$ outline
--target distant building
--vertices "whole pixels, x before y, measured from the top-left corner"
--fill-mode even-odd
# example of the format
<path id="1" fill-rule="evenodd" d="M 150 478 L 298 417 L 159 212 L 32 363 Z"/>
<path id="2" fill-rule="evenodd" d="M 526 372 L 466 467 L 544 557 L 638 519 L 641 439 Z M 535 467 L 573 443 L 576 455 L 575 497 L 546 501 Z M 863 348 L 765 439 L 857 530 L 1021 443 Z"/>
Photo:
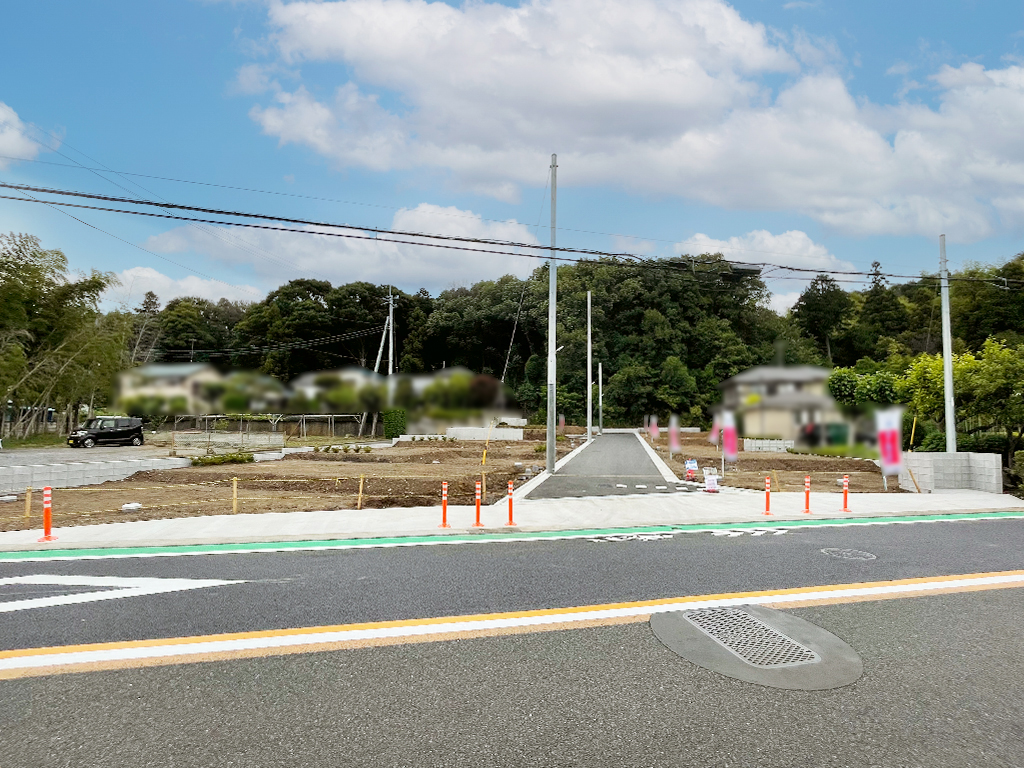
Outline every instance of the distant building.
<path id="1" fill-rule="evenodd" d="M 722 408 L 732 410 L 738 414 L 740 434 L 746 437 L 775 438 L 814 443 L 825 442 L 829 434 L 837 435 L 836 428 L 829 429 L 829 424 L 844 425 L 840 430 L 845 432 L 845 422 L 833 399 L 827 392 L 826 383 L 831 371 L 826 368 L 815 366 L 756 366 L 722 382 L 719 386 L 723 393 Z"/>
<path id="2" fill-rule="evenodd" d="M 151 411 L 164 410 L 180 413 L 197 414 L 209 412 L 213 404 L 209 392 L 210 385 L 221 384 L 223 379 L 220 373 L 212 366 L 206 363 L 168 363 L 146 365 L 122 372 L 119 377 L 120 395 L 123 404 L 147 400 L 153 404 L 161 403 Z"/>

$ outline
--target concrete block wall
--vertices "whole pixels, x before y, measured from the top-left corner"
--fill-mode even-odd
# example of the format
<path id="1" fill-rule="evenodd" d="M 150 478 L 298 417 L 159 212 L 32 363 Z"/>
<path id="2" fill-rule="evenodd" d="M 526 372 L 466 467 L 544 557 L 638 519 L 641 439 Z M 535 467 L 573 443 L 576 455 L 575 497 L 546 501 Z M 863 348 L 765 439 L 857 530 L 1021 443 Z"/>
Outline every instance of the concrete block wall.
<path id="1" fill-rule="evenodd" d="M 904 490 L 917 491 L 908 469 L 912 471 L 922 492 L 930 492 L 938 490 L 965 489 L 997 493 L 1003 493 L 1001 457 L 997 454 L 959 452 L 955 453 L 921 453 L 908 453 L 904 455 L 904 470 L 899 476 L 899 485 Z"/>
<path id="2" fill-rule="evenodd" d="M 100 484 L 108 481 L 125 479 L 138 472 L 148 470 L 164 470 L 191 466 L 189 458 L 155 458 L 121 461 L 95 462 L 73 462 L 54 464 L 0 467 L 0 493 L 22 493 L 28 486 L 37 489 L 47 486 L 54 488 L 75 487 Z"/>
<path id="3" fill-rule="evenodd" d="M 447 436 L 462 440 L 476 440 L 481 441 L 489 439 L 495 441 L 522 441 L 524 429 L 516 428 L 504 428 L 498 427 L 494 428 L 482 427 L 453 427 L 447 429 Z"/>

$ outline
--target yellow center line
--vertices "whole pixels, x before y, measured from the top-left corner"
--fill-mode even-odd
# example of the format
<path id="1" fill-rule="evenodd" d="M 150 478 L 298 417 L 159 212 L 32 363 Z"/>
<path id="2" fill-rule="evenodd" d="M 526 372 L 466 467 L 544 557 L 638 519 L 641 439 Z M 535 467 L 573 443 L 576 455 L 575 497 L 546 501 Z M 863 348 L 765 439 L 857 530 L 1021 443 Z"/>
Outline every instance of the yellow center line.
<path id="1" fill-rule="evenodd" d="M 0 679 L 33 675 L 74 672 L 365 647 L 589 627 L 647 620 L 651 613 L 684 608 L 693 604 L 756 604 L 785 608 L 1024 586 L 1024 570 L 1016 570 L 779 589 L 683 596 L 672 598 L 508 612 L 422 618 L 114 642 L 17 649 L 0 651 Z"/>

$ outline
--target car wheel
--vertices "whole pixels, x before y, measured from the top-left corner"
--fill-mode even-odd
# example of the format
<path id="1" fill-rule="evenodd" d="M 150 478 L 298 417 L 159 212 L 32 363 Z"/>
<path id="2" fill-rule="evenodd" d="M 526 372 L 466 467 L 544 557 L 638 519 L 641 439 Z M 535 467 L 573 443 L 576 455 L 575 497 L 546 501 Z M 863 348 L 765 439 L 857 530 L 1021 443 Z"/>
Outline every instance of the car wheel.
<path id="1" fill-rule="evenodd" d="M 139 436 L 134 436 L 131 440 L 131 445 L 135 446 L 139 446 L 143 444 L 143 439 Z"/>
<path id="2" fill-rule="evenodd" d="M 86 438 L 82 441 L 82 445 L 86 448 L 91 448 L 95 446 L 95 440 L 92 438 Z"/>

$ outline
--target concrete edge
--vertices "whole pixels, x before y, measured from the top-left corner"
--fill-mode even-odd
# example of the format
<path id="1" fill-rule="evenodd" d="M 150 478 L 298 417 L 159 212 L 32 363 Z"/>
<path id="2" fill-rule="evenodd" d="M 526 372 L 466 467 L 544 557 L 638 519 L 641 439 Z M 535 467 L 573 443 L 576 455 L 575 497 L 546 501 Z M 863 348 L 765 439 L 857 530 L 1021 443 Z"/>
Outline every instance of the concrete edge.
<path id="1" fill-rule="evenodd" d="M 647 442 L 639 432 L 634 432 L 637 438 L 643 446 L 654 463 L 659 472 L 665 481 L 677 483 L 682 482 L 675 475 L 667 464 Z"/>

